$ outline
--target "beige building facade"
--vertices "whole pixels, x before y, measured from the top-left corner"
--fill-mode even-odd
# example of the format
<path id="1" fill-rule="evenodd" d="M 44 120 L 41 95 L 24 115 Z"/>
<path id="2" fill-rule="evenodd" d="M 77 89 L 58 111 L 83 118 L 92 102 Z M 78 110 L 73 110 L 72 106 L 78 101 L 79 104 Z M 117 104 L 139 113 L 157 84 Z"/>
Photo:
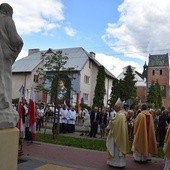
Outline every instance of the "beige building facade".
<path id="1" fill-rule="evenodd" d="M 80 104 L 82 101 L 89 106 L 92 106 L 93 102 L 94 93 L 98 71 L 98 67 L 101 65 L 95 58 L 95 53 L 91 52 L 89 53 L 82 48 L 83 47 L 77 47 L 79 48 L 54 49 L 50 49 L 52 53 L 58 50 L 61 50 L 64 55 L 65 53 L 68 57 L 68 60 L 66 66 L 67 67 L 73 67 L 74 69 L 73 74 L 74 80 L 71 80 L 72 88 L 74 89 L 70 94 L 70 104 L 73 105 Z M 25 98 L 29 100 L 29 95 L 31 87 L 32 86 L 36 87 L 39 82 L 37 72 L 38 68 L 43 68 L 43 60 L 42 53 L 44 53 L 47 51 L 41 51 L 38 49 L 31 49 L 33 50 L 29 50 L 28 56 L 16 61 L 12 67 L 12 71 L 13 85 L 12 83 L 13 91 L 12 98 L 14 99 L 19 97 L 19 90 L 22 85 L 25 87 Z M 106 74 L 105 79 L 105 85 L 106 93 L 104 97 L 104 105 L 106 106 L 107 105 L 107 101 L 109 98 L 112 86 L 112 82 L 115 77 L 115 76 L 110 73 L 106 68 L 105 71 Z M 44 100 L 42 91 L 41 93 L 36 93 L 36 102 L 43 102 Z M 48 95 L 47 103 L 48 102 L 50 102 L 49 97 Z"/>

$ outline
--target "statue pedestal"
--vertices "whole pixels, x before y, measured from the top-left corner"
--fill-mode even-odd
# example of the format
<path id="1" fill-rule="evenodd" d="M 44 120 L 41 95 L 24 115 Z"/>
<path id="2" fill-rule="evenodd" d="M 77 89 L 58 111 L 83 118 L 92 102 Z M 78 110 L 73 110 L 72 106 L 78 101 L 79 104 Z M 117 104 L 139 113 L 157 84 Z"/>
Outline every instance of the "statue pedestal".
<path id="1" fill-rule="evenodd" d="M 15 170 L 17 169 L 18 155 L 18 150 L 19 136 L 19 132 L 18 128 L 11 128 L 7 129 L 1 129 L 0 132 L 0 169 L 7 170 Z"/>

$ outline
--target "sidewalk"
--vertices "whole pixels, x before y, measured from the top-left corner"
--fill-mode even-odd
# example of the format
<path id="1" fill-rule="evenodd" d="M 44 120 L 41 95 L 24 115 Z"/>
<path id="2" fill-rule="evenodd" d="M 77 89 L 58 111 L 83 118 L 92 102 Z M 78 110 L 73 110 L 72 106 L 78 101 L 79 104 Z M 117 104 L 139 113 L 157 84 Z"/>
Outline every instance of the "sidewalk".
<path id="1" fill-rule="evenodd" d="M 39 142 L 35 142 L 31 144 L 30 142 L 24 141 L 23 146 L 23 154 L 20 158 L 20 163 L 18 163 L 18 169 L 16 170 L 102 170 L 121 169 L 119 168 L 113 168 L 107 165 L 106 162 L 106 153 L 104 152 L 90 150 L 71 147 L 44 143 Z M 130 170 L 163 170 L 164 163 L 162 159 L 153 158 L 151 162 L 147 162 L 146 164 L 141 164 L 137 163 L 133 160 L 132 155 L 127 155 L 126 160 L 126 167 L 123 169 Z M 76 132 L 75 135 L 78 137 L 80 133 Z"/>
<path id="2" fill-rule="evenodd" d="M 30 143 L 25 142 L 23 147 L 23 151 L 24 155 L 22 155 L 20 159 L 25 160 L 25 162 L 21 163 L 18 164 L 18 170 L 32 170 L 39 167 L 44 166 L 42 165 L 53 164 L 62 167 L 69 168 L 69 169 L 73 168 L 79 170 L 107 170 L 114 169 L 111 167 L 107 166 L 106 163 L 106 157 L 105 152 L 94 151 L 90 150 L 83 149 L 64 146 L 54 145 L 53 144 L 39 143 L 37 142 L 32 144 Z M 158 159 L 154 158 L 152 161 L 145 164 L 140 164 L 135 162 L 132 157 L 131 155 L 128 155 L 126 159 L 127 164 L 125 168 L 125 169 L 130 170 L 159 170 L 163 169 L 163 159 Z M 115 169 L 121 169 L 119 168 L 114 168 Z"/>
<path id="3" fill-rule="evenodd" d="M 35 142 L 31 144 L 30 142 L 24 141 L 23 148 L 23 154 L 20 158 L 20 162 L 21 161 L 18 165 L 18 169 L 16 170 L 74 170 L 102 170 L 121 169 L 119 168 L 113 168 L 107 165 L 106 162 L 106 153 L 104 152 L 90 150 L 70 147 L 50 144 L 45 143 Z M 140 164 L 135 162 L 132 157 L 132 155 L 127 155 L 126 160 L 126 167 L 123 169 L 130 170 L 163 170 L 164 163 L 162 159 L 153 158 L 151 162 L 148 162 L 144 164 Z M 73 134 L 69 134 L 76 137 L 78 137 L 80 133 L 80 132 L 76 132 Z M 98 138 L 95 140 L 98 140 L 99 136 Z"/>

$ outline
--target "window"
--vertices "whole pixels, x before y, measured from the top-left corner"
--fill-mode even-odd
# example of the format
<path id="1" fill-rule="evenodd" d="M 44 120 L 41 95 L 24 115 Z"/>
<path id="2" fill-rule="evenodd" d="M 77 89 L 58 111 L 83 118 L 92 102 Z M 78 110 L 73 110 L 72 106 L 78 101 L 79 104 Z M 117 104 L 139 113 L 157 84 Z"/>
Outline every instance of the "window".
<path id="1" fill-rule="evenodd" d="M 83 93 L 83 97 L 84 101 L 87 101 L 89 97 L 89 94 L 85 93 Z"/>
<path id="2" fill-rule="evenodd" d="M 155 70 L 152 70 L 152 75 L 155 75 Z"/>
<path id="3" fill-rule="evenodd" d="M 160 70 L 160 75 L 162 75 L 162 70 Z"/>
<path id="4" fill-rule="evenodd" d="M 32 80 L 36 83 L 38 83 L 38 78 L 39 76 L 38 75 L 34 75 L 34 80 Z"/>
<path id="5" fill-rule="evenodd" d="M 85 75 L 84 78 L 84 82 L 87 84 L 89 84 L 90 80 L 90 77 Z"/>

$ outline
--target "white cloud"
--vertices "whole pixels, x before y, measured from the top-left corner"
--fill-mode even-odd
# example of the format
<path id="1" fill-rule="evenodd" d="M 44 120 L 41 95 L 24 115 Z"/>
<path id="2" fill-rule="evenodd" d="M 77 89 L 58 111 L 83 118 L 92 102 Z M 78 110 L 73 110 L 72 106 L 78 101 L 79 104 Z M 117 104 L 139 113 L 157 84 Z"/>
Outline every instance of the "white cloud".
<path id="1" fill-rule="evenodd" d="M 60 0 L 35 0 L 37 1 L 23 0 L 24 1 L 19 0 L 15 1 L 11 0 L 6 0 L 5 3 L 9 3 L 13 8 L 14 14 L 13 16 L 18 32 L 23 34 L 36 33 L 41 32 L 39 31 L 46 32 L 60 26 L 60 22 L 64 20 L 63 9 L 64 7 Z"/>
<path id="2" fill-rule="evenodd" d="M 16 61 L 25 57 L 28 56 L 28 51 L 22 50 L 19 54 L 16 60 Z"/>
<path id="3" fill-rule="evenodd" d="M 142 73 L 143 70 L 142 69 L 138 63 L 131 61 L 122 61 L 120 58 L 112 56 L 106 55 L 101 53 L 97 53 L 95 59 L 96 57 L 97 62 L 98 61 L 107 69 L 116 77 L 123 71 L 123 68 L 129 65 L 130 65 L 136 68 L 136 71 L 139 71 L 137 72 Z"/>
<path id="4" fill-rule="evenodd" d="M 107 44 L 111 48 L 115 51 L 122 53 L 124 53 L 125 56 L 133 58 L 138 58 L 145 61 L 145 57 L 149 54 L 160 54 L 169 52 L 170 46 L 169 38 L 170 36 L 170 24 L 169 20 L 170 16 L 170 1 L 164 0 L 124 0 L 124 2 L 119 6 L 118 10 L 120 13 L 120 17 L 117 23 L 108 23 L 105 34 L 102 37 Z"/>
<path id="5" fill-rule="evenodd" d="M 68 26 L 65 26 L 64 31 L 65 29 L 65 33 L 71 37 L 75 36 L 76 34 L 76 29 L 75 31 L 72 27 Z"/>

